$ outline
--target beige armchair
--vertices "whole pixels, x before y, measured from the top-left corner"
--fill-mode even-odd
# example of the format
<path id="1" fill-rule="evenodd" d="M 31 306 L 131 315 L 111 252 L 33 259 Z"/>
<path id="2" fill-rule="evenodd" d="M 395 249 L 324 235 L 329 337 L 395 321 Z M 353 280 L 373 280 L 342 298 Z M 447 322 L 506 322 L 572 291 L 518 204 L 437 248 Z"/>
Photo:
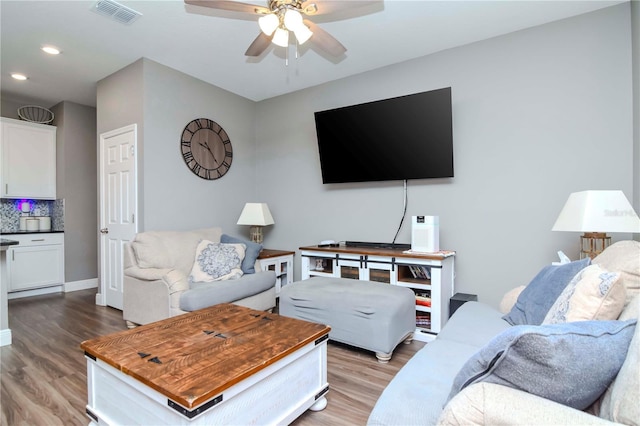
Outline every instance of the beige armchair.
<path id="1" fill-rule="evenodd" d="M 275 274 L 271 271 L 261 271 L 259 261 L 256 261 L 256 273 L 247 274 L 236 280 L 207 283 L 188 283 L 188 277 L 194 262 L 195 251 L 199 241 L 205 239 L 219 243 L 222 232 L 219 227 L 192 231 L 155 231 L 139 233 L 124 249 L 123 306 L 123 316 L 129 327 L 153 322 L 218 303 L 232 303 L 260 310 L 269 310 L 275 307 Z"/>

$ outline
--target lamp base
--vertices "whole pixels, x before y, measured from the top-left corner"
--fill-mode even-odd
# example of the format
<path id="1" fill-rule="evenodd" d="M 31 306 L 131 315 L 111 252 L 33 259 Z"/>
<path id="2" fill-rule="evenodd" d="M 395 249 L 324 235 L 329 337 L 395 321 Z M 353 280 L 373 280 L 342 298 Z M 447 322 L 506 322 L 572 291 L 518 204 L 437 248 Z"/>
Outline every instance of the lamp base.
<path id="1" fill-rule="evenodd" d="M 605 249 L 611 244 L 611 239 L 606 233 L 594 232 L 585 232 L 583 236 L 580 237 L 580 258 L 583 259 L 587 257 L 593 258 L 600 254 Z"/>
<path id="2" fill-rule="evenodd" d="M 263 237 L 262 226 L 250 226 L 250 241 L 260 244 L 262 244 L 263 240 Z"/>

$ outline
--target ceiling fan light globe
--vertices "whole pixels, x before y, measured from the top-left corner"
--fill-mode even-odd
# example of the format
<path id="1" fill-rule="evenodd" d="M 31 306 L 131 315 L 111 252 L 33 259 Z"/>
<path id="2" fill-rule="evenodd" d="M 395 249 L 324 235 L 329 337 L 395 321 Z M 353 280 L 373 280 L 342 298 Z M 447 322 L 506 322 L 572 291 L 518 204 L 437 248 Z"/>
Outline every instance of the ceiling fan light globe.
<path id="1" fill-rule="evenodd" d="M 300 45 L 304 44 L 313 34 L 313 33 L 308 27 L 303 24 L 302 26 L 294 31 L 297 40 Z"/>
<path id="2" fill-rule="evenodd" d="M 290 31 L 295 31 L 301 27 L 304 26 L 303 21 L 302 15 L 298 11 L 291 9 L 287 9 L 284 15 L 284 19 L 283 19 L 285 27 Z"/>
<path id="3" fill-rule="evenodd" d="M 287 47 L 289 43 L 289 33 L 286 29 L 280 28 L 278 28 L 275 32 L 272 41 L 275 44 L 282 47 Z"/>
<path id="4" fill-rule="evenodd" d="M 268 36 L 271 36 L 278 27 L 279 23 L 278 17 L 274 14 L 268 14 L 259 18 L 258 22 L 261 30 L 264 33 Z"/>

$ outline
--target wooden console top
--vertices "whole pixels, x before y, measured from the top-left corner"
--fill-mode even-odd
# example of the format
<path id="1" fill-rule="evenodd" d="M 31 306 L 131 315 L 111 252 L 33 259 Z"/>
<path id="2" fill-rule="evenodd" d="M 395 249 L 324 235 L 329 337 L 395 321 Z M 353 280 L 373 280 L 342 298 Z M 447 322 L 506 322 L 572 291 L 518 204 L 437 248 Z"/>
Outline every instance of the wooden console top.
<path id="1" fill-rule="evenodd" d="M 316 251 L 334 253 L 356 254 L 374 256 L 398 257 L 415 258 L 438 260 L 455 255 L 455 251 L 440 250 L 442 251 L 431 253 L 419 253 L 415 252 L 405 253 L 406 249 L 377 248 L 371 247 L 355 247 L 343 245 L 340 245 L 336 247 L 324 247 L 314 246 L 298 247 L 302 251 Z"/>
<path id="2" fill-rule="evenodd" d="M 83 342 L 81 346 L 87 356 L 103 361 L 124 373 L 134 378 L 187 408 L 193 408 L 220 394 L 225 390 L 286 356 L 328 334 L 330 327 L 230 304 L 222 304 L 196 311 Z"/>

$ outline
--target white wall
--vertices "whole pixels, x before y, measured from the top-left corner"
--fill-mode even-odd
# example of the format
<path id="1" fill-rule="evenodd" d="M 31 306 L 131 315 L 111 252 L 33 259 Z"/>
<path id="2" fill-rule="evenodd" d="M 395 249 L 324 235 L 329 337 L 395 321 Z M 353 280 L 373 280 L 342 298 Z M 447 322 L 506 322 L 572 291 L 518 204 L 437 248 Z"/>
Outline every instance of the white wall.
<path id="1" fill-rule="evenodd" d="M 632 199 L 633 179 L 633 140 L 630 6 L 626 4 L 461 47 L 258 103 L 255 126 L 257 153 L 257 192 L 270 207 L 277 224 L 267 229 L 265 241 L 269 248 L 293 249 L 325 239 L 391 242 L 402 214 L 402 182 L 322 185 L 313 117 L 314 111 L 451 86 L 453 101 L 455 176 L 452 180 L 410 180 L 408 215 L 440 215 L 442 248 L 456 250 L 456 291 L 479 294 L 480 300 L 496 305 L 506 290 L 529 281 L 541 267 L 556 259 L 557 249 L 577 258 L 579 234 L 551 232 L 551 227 L 570 192 L 588 189 L 621 189 Z M 406 220 L 397 242 L 410 242 L 410 226 Z M 630 237 L 614 234 L 614 240 Z"/>

